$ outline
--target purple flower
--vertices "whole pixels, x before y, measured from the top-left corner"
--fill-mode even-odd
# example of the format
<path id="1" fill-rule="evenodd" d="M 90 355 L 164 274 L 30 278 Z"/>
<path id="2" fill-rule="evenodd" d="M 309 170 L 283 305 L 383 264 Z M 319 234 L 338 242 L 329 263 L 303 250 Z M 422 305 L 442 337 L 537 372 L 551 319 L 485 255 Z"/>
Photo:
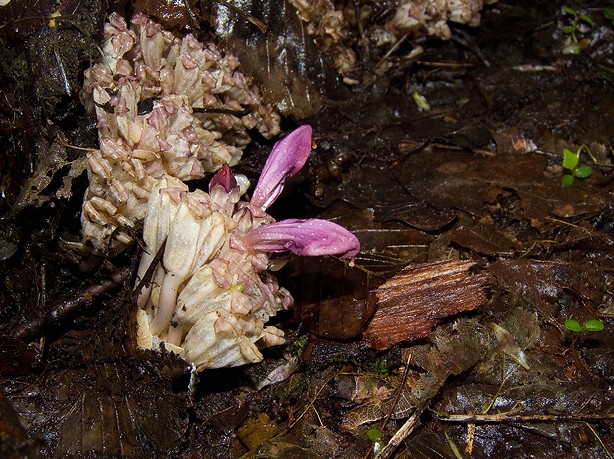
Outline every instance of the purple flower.
<path id="1" fill-rule="evenodd" d="M 346 229 L 332 222 L 318 219 L 287 219 L 282 221 L 260 226 L 248 232 L 240 240 L 246 247 L 267 252 L 291 252 L 297 255 L 306 256 L 315 256 L 336 254 L 342 257 L 354 258 L 358 254 L 360 247 L 358 239 Z"/>
<path id="2" fill-rule="evenodd" d="M 286 178 L 293 176 L 303 167 L 309 155 L 311 148 L 311 140 L 312 130 L 309 125 L 304 125 L 295 130 L 283 139 L 275 144 L 266 162 L 258 182 L 254 190 L 253 196 L 251 200 L 251 205 L 264 211 L 276 200 L 283 190 Z"/>
<path id="3" fill-rule="evenodd" d="M 336 255 L 353 258 L 359 253 L 360 244 L 357 238 L 343 227 L 328 221 L 316 219 L 290 219 L 268 224 L 263 224 L 240 235 L 234 234 L 231 243 L 239 248 L 257 250 L 268 252 L 284 252 L 289 251 L 295 254 L 305 256 Z M 310 126 L 306 125 L 297 129 L 275 144 L 255 188 L 249 207 L 257 213 L 259 209 L 263 211 L 273 203 L 283 190 L 286 179 L 297 173 L 304 165 L 310 152 L 312 130 Z"/>

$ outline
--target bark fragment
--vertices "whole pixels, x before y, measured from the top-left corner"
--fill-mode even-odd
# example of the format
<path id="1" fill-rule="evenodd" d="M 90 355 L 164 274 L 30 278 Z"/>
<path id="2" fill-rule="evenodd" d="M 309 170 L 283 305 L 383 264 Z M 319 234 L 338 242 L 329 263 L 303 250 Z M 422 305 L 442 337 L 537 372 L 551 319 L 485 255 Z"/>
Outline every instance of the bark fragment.
<path id="1" fill-rule="evenodd" d="M 488 282 L 488 277 L 484 275 L 469 275 L 468 271 L 475 263 L 459 260 L 449 260 L 409 266 L 405 268 L 377 289 L 378 308 L 364 335 L 368 345 L 379 350 L 387 349 L 400 342 L 411 341 L 428 336 L 432 328 L 444 318 L 465 311 L 475 309 L 486 300 L 483 288 Z"/>

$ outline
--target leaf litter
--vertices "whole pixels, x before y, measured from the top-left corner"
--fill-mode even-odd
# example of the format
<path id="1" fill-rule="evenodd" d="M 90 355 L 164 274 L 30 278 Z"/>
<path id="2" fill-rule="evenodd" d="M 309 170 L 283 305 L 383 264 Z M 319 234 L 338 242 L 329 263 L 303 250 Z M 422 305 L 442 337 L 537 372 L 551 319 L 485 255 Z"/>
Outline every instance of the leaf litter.
<path id="1" fill-rule="evenodd" d="M 607 69 L 614 67 L 611 27 L 596 4 L 585 12 L 593 18 L 591 45 L 578 55 L 562 55 L 565 39 L 557 24 L 563 3 L 500 2 L 485 9 L 479 29 L 453 28 L 453 41 L 428 43 L 419 59 L 410 56 L 410 38 L 390 50 L 359 49 L 363 75 L 385 58 L 387 71 L 369 79 L 370 83 L 347 88 L 324 71 L 327 56 L 304 37 L 294 17 L 263 36 L 237 13 L 230 20 L 242 28 L 227 44 L 239 53 L 246 38 L 270 44 L 276 34 L 288 36 L 285 47 L 294 62 L 254 55 L 253 61 L 276 60 L 264 77 L 289 78 L 287 87 L 270 86 L 270 94 L 285 103 L 288 124 L 310 122 L 316 134 L 316 155 L 288 186 L 288 195 L 271 210 L 278 219 L 301 212 L 342 223 L 360 237 L 363 249 L 353 268 L 336 259 L 292 260 L 281 274 L 297 299 L 297 307 L 278 321 L 287 332 L 288 346 L 270 351 L 261 366 L 203 372 L 195 382 L 186 367 L 169 353 L 153 354 L 136 350 L 131 330 L 130 280 L 113 276 L 134 266 L 137 250 L 104 261 L 67 250 L 78 237 L 78 210 L 86 184 L 78 176 L 78 151 L 65 146 L 95 147 L 95 133 L 75 97 L 78 73 L 95 47 L 81 32 L 97 30 L 107 11 L 97 2 L 60 2 L 63 16 L 54 32 L 47 24 L 52 7 L 42 3 L 34 13 L 12 2 L 1 12 L 5 62 L 0 69 L 6 103 L 0 111 L 2 246 L 0 433 L 7 456 L 71 457 L 369 457 L 374 455 L 368 429 L 380 429 L 384 446 L 378 457 L 613 457 L 614 441 L 612 430 L 614 225 L 611 132 L 614 95 Z M 467 302 L 444 282 L 433 296 L 420 296 L 429 284 L 414 281 L 417 272 L 439 266 L 464 267 L 460 282 L 478 298 Z M 574 152 L 585 143 L 595 158 L 581 157 L 594 173 L 566 188 L 560 185 L 564 147 Z M 254 142 L 241 168 L 253 179 L 271 146 L 261 139 Z M 603 322 L 604 330 L 572 332 L 563 325 L 568 320 Z M 387 341 L 380 322 L 387 311 L 397 339 Z M 432 110 L 420 113 L 411 97 L 415 90 L 429 102 Z M 192 15 L 212 13 L 194 5 L 179 24 L 192 24 Z M 53 51 L 57 32 L 73 45 Z M 23 96 L 30 85 L 38 89 L 32 102 Z M 420 327 L 413 315 L 430 319 Z M 246 7 L 257 18 L 261 9 Z M 399 285 L 393 296 L 382 294 Z"/>

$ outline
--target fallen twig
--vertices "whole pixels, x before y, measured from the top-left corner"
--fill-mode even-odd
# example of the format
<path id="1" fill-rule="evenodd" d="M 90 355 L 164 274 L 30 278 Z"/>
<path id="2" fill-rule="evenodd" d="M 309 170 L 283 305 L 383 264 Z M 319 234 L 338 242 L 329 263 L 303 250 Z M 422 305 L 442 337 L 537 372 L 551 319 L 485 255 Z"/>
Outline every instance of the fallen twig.
<path id="1" fill-rule="evenodd" d="M 401 443 L 404 441 L 419 424 L 419 419 L 429 403 L 431 399 L 429 399 L 424 401 L 393 436 L 380 453 L 375 456 L 376 459 L 386 459 L 390 457 Z"/>
<path id="2" fill-rule="evenodd" d="M 614 419 L 614 413 L 605 413 L 601 414 L 597 413 L 559 414 L 554 415 L 546 414 L 538 414 L 518 415 L 505 413 L 495 414 L 475 414 L 471 415 L 451 414 L 443 414 L 437 413 L 437 419 L 443 422 L 470 423 L 492 423 L 515 422 L 578 422 L 593 421 L 607 419 Z"/>
<path id="3" fill-rule="evenodd" d="M 110 274 L 108 278 L 92 283 L 88 283 L 68 297 L 64 296 L 51 302 L 50 306 L 46 314 L 34 317 L 27 321 L 19 325 L 13 329 L 11 335 L 18 339 L 25 341 L 33 338 L 41 333 L 46 326 L 57 326 L 93 303 L 100 295 L 109 293 L 123 283 L 129 276 L 132 270 L 131 266 L 127 266 L 118 269 Z"/>

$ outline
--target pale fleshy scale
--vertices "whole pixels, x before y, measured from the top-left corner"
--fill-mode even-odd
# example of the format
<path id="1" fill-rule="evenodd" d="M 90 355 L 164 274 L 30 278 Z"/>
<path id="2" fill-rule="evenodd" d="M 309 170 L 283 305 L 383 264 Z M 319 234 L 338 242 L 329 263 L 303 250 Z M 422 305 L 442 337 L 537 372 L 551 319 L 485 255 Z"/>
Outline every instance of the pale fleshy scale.
<path id="1" fill-rule="evenodd" d="M 135 223 L 142 221 L 145 215 L 150 191 L 157 181 L 167 175 L 183 181 L 202 178 L 226 164 L 236 164 L 249 140 L 247 129 L 256 128 L 267 138 L 279 133 L 279 115 L 268 105 L 264 103 L 257 87 L 236 69 L 238 62 L 212 44 L 201 44 L 190 34 L 181 40 L 142 14 L 135 15 L 129 24 L 118 14 L 112 13 L 104 27 L 103 54 L 99 62 L 86 71 L 81 98 L 85 106 L 98 117 L 100 149 L 88 155 L 88 174 L 90 185 L 85 195 L 82 216 L 83 239 L 96 253 L 122 249 L 132 240 L 126 232 L 118 232 L 123 217 Z M 237 116 L 220 113 L 200 113 L 198 109 L 230 109 L 241 111 L 247 109 L 249 115 Z M 111 203 L 117 208 L 115 214 L 106 214 L 104 208 L 89 203 L 95 196 Z M 112 237 L 123 233 L 123 242 Z M 121 191 L 111 181 L 123 184 Z"/>
<path id="2" fill-rule="evenodd" d="M 282 191 L 286 178 L 296 173 L 305 163 L 311 148 L 311 128 L 304 125 L 275 145 L 250 201 L 239 201 L 247 188 L 245 177 L 233 175 L 229 167 L 225 166 L 211 179 L 209 195 L 199 190 L 189 193 L 181 193 L 182 201 L 169 225 L 163 262 L 156 270 L 156 285 L 140 297 L 140 306 L 151 304 L 155 310 L 146 332 L 141 331 L 138 335 L 147 337 L 140 345 L 149 349 L 157 338 L 178 346 L 177 351 L 199 369 L 242 365 L 262 360 L 261 348 L 284 343 L 282 331 L 265 323 L 280 310 L 289 308 L 294 301 L 288 291 L 279 286 L 274 276 L 268 272 L 269 253 L 289 251 L 299 255 L 336 255 L 353 258 L 359 253 L 359 242 L 350 232 L 332 222 L 317 219 L 276 221 L 264 211 Z M 168 202 L 151 195 L 149 211 L 168 215 Z M 145 221 L 147 235 L 166 233 L 157 227 L 162 222 L 148 216 Z M 159 245 L 158 236 L 146 236 L 147 260 Z M 141 300 L 149 294 L 149 302 Z"/>

